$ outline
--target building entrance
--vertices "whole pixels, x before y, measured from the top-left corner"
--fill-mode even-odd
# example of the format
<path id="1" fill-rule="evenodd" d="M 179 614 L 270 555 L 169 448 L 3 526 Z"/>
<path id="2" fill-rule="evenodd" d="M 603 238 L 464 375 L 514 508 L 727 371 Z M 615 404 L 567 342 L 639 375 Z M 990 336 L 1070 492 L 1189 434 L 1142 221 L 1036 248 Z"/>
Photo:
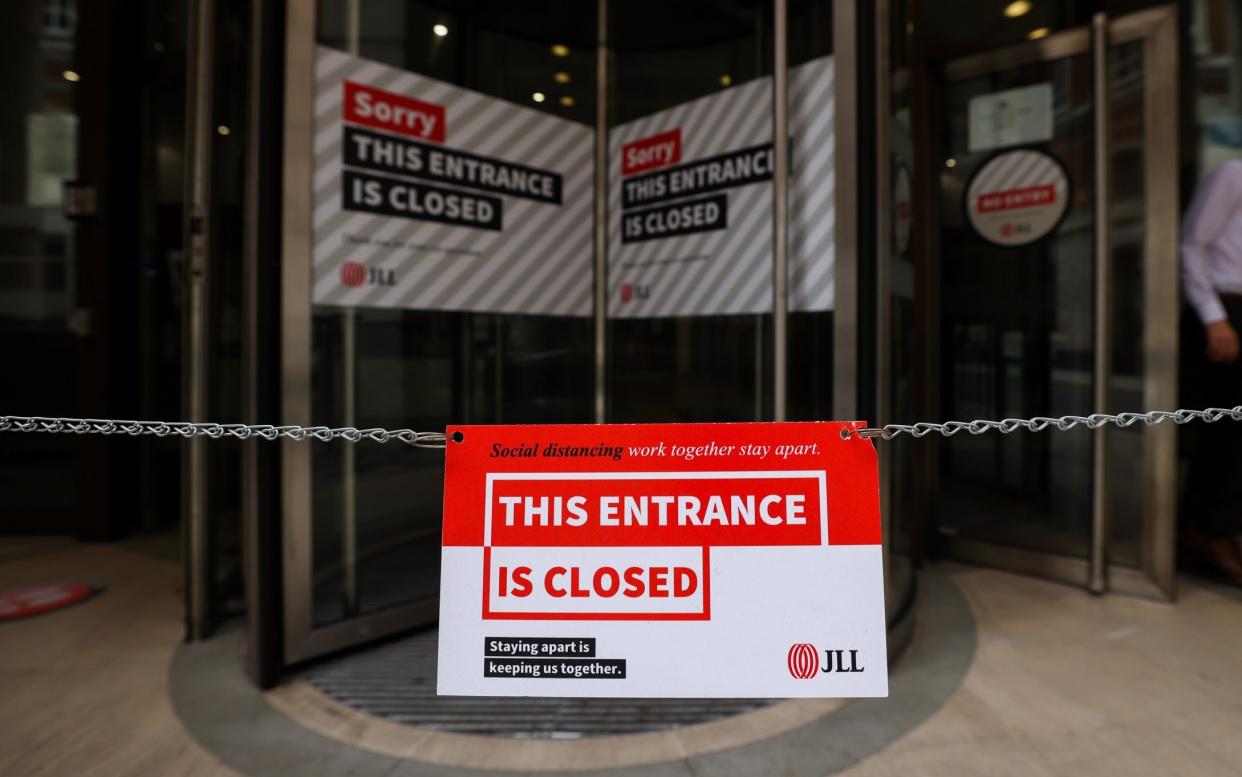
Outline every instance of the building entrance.
<path id="1" fill-rule="evenodd" d="M 821 420 L 833 416 L 835 359 L 854 356 L 858 339 L 839 327 L 838 300 L 854 302 L 855 288 L 838 280 L 834 202 L 856 180 L 837 174 L 833 101 L 840 70 L 834 59 L 834 13 L 853 13 L 851 4 L 827 0 L 660 3 L 525 4 L 490 2 L 464 9 L 453 3 L 290 2 L 286 43 L 281 301 L 281 413 L 285 422 L 432 430 L 448 424 Z M 439 453 L 402 446 L 297 446 L 281 447 L 283 657 L 292 664 L 433 622 L 438 611 L 443 459 Z M 652 29 L 650 18 L 671 14 L 667 28 Z"/>
<path id="2" fill-rule="evenodd" d="M 928 383 L 938 392 L 942 418 L 964 419 L 1080 415 L 1176 406 L 1177 260 L 1177 181 L 1176 16 L 1172 8 L 1159 8 L 1057 33 L 1008 48 L 947 63 L 933 100 L 939 201 L 932 214 L 939 226 L 934 246 L 940 292 L 938 376 Z M 1173 546 L 1176 500 L 1176 437 L 1174 428 L 1140 426 L 1123 429 L 953 437 L 936 448 L 936 520 L 943 548 L 950 556 L 1081 584 L 1096 592 L 1114 589 L 1171 598 L 1174 584 Z"/>

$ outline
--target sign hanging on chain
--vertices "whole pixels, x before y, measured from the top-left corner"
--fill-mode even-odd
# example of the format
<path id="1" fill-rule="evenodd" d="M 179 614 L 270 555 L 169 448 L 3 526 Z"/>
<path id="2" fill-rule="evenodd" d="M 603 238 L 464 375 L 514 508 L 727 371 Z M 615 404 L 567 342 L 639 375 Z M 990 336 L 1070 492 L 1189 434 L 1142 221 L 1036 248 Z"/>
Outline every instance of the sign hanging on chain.
<path id="1" fill-rule="evenodd" d="M 841 423 L 449 427 L 446 458 L 438 691 L 448 695 L 660 697 L 863 697 L 887 695 L 887 662 L 876 454 L 869 440 L 842 432 L 855 426 Z"/>

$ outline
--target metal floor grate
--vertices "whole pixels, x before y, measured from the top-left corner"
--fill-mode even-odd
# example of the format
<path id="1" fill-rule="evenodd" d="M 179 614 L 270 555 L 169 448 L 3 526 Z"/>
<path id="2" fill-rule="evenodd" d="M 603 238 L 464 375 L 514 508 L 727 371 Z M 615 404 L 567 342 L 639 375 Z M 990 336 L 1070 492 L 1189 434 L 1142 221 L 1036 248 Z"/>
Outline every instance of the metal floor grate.
<path id="1" fill-rule="evenodd" d="M 303 671 L 304 678 L 329 697 L 366 713 L 396 722 L 437 730 L 518 738 L 572 738 L 660 731 L 724 718 L 770 705 L 771 700 L 505 698 L 501 697 L 440 697 L 435 694 L 438 629 L 432 627 L 382 644 L 318 662 Z"/>

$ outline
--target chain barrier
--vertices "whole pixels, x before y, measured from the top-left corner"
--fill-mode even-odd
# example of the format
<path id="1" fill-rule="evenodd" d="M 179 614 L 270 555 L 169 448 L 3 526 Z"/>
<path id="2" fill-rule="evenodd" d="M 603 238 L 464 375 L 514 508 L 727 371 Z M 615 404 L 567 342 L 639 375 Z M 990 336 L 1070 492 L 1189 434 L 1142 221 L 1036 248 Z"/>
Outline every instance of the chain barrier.
<path id="1" fill-rule="evenodd" d="M 977 435 L 992 431 L 1008 434 L 1021 429 L 1036 432 L 1051 428 L 1066 431 L 1081 426 L 1094 430 L 1110 424 L 1124 429 L 1140 422 L 1150 427 L 1168 421 L 1181 425 L 1196 420 L 1212 424 L 1226 417 L 1235 421 L 1242 421 L 1242 405 L 1230 409 L 1210 408 L 1202 410 L 1181 409 L 1174 411 L 1125 412 L 1117 414 L 1096 413 L 1086 416 L 1036 417 L 1029 419 L 1010 418 L 999 420 L 950 421 L 942 423 L 890 424 L 875 428 L 842 429 L 842 437 L 847 439 L 854 434 L 864 438 L 877 438 L 888 440 L 903 434 L 918 438 L 933 434 L 949 437 L 961 432 Z"/>
<path id="2" fill-rule="evenodd" d="M 0 431 L 169 437 L 191 438 L 195 437 L 275 440 L 280 439 L 359 442 L 368 441 L 383 443 L 395 440 L 420 448 L 444 448 L 448 439 L 443 432 L 420 432 L 410 429 L 399 429 L 311 426 L 286 426 L 12 416 L 0 416 Z M 1094 430 L 1110 424 L 1123 429 L 1140 422 L 1150 427 L 1168 421 L 1181 425 L 1197 420 L 1212 424 L 1225 418 L 1242 422 L 1242 405 L 1231 408 L 1209 408 L 1202 410 L 1127 412 L 1116 414 L 1097 413 L 1086 416 L 1035 417 L 1030 419 L 1009 418 L 998 420 L 953 421 L 941 423 L 890 424 L 874 428 L 842 429 L 842 438 L 847 439 L 855 435 L 865 439 L 877 438 L 888 440 L 903 434 L 918 438 L 933 434 L 950 437 L 961 432 L 976 435 L 994 431 L 1006 434 L 1022 429 L 1033 432 L 1051 429 L 1067 431 L 1080 426 Z"/>
<path id="3" fill-rule="evenodd" d="M 40 417 L 0 416 L 0 431 L 171 437 L 191 438 L 195 437 L 248 439 L 259 438 L 270 441 L 285 438 L 302 441 L 312 439 L 324 442 L 339 440 L 351 442 L 372 441 L 382 443 L 397 440 L 416 447 L 429 448 L 444 448 L 447 436 L 441 432 L 420 432 L 409 429 L 390 430 L 381 428 L 370 428 L 311 426 L 313 427 L 205 423 L 85 419 Z"/>

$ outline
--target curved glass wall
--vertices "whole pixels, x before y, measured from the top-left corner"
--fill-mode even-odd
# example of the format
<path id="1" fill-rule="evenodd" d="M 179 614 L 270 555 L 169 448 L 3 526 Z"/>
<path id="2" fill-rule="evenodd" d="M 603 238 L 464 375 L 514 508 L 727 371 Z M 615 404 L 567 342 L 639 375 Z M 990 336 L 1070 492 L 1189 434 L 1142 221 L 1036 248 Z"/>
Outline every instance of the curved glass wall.
<path id="1" fill-rule="evenodd" d="M 480 2 L 466 11 L 450 3 L 332 0 L 317 4 L 311 102 L 311 271 L 309 416 L 316 424 L 431 429 L 450 423 L 588 423 L 602 391 L 607 422 L 765 421 L 774 418 L 774 136 L 775 2 L 607 3 L 607 81 L 600 85 L 596 4 Z M 431 618 L 438 589 L 443 469 L 438 456 L 404 446 L 313 446 L 309 465 L 310 499 L 304 520 L 308 571 L 293 570 L 291 580 L 309 576 L 309 616 L 286 632 L 287 642 L 316 634 L 308 645 L 285 650 L 295 661 Z M 835 96 L 839 71 L 834 60 L 834 15 L 843 9 L 829 0 L 790 1 L 786 67 L 790 167 L 787 185 L 787 420 L 832 420 L 836 324 L 836 207 L 838 183 Z M 913 584 L 908 561 L 890 560 L 892 612 L 899 610 Z M 594 326 L 600 313 L 605 319 L 606 381 L 596 386 Z M 605 258 L 596 257 L 596 196 L 606 196 Z M 599 264 L 606 269 L 605 308 L 595 309 L 594 285 Z M 595 170 L 596 143 L 603 139 L 608 170 Z M 606 95 L 606 127 L 596 127 L 599 94 Z M 553 207 L 567 219 L 540 221 Z M 876 314 L 869 301 L 859 315 Z"/>
<path id="2" fill-rule="evenodd" d="M 914 126 L 914 96 L 911 70 L 913 31 L 910 0 L 893 1 L 885 28 L 887 72 L 881 71 L 878 88 L 887 105 L 882 106 L 887 117 L 887 149 L 881 148 L 887 164 L 881 166 L 881 191 L 888 203 L 880 223 L 887 227 L 877 236 L 882 243 L 881 260 L 886 262 L 887 310 L 880 313 L 887 318 L 886 355 L 879 379 L 886 382 L 887 408 L 882 408 L 885 424 L 923 417 L 920 398 L 919 331 L 916 314 L 916 296 L 929 290 L 918 274 L 916 258 L 920 249 L 916 237 L 914 203 L 917 189 Z M 885 442 L 887 487 L 883 494 L 886 503 L 888 562 L 886 569 L 886 598 L 890 623 L 903 617 L 914 598 L 914 571 L 921 504 L 915 493 L 916 446 L 920 443 L 907 437 Z"/>
<path id="3" fill-rule="evenodd" d="M 697 180 L 682 190 L 649 196 L 641 190 L 673 184 L 677 171 L 697 172 L 694 165 L 711 158 L 731 159 L 741 150 L 771 143 L 772 3 L 753 0 L 723 6 L 709 2 L 678 3 L 673 19 L 654 32 L 650 19 L 667 19 L 669 4 L 644 1 L 611 5 L 613 67 L 609 95 L 609 235 L 607 311 L 610 337 L 609 421 L 621 422 L 761 421 L 771 416 L 771 175 L 750 171 L 712 190 Z M 674 216 L 680 206 L 715 210 L 717 218 L 675 238 L 663 237 L 656 223 Z M 641 235 L 629 236 L 630 222 L 648 225 Z M 631 164 L 633 158 L 652 153 L 650 162 Z M 656 157 L 664 142 L 670 150 L 668 157 Z"/>
<path id="4" fill-rule="evenodd" d="M 322 240 L 351 240 L 356 247 L 322 261 L 355 261 L 365 265 L 373 295 L 360 303 L 334 304 L 322 293 L 313 311 L 312 416 L 324 423 L 418 429 L 443 427 L 444 423 L 547 423 L 592 421 L 592 322 L 587 309 L 575 315 L 548 315 L 537 312 L 479 312 L 504 294 L 521 295 L 525 273 L 536 272 L 544 246 L 534 242 L 513 265 L 494 271 L 455 242 L 447 228 L 427 228 L 427 222 L 411 220 L 397 232 L 369 232 L 366 220 L 352 213 L 342 220 L 340 238 L 325 229 Z M 470 121 L 489 122 L 487 132 L 505 136 L 494 142 L 496 160 L 511 157 L 515 147 L 546 139 L 550 147 L 526 157 L 543 161 L 561 152 L 562 133 L 539 137 L 531 112 L 554 116 L 587 129 L 595 110 L 594 8 L 592 4 L 523 3 L 520 10 L 511 4 L 491 3 L 476 12 L 458 12 L 451 4 L 386 1 L 362 2 L 321 2 L 317 41 L 323 49 L 339 53 L 345 79 L 392 89 L 408 72 L 423 78 L 426 92 L 444 96 L 450 140 L 474 131 Z M 320 626 L 438 595 L 443 462 L 407 446 L 341 446 L 316 447 L 313 457 L 313 624 Z M 435 261 L 443 255 L 439 277 L 426 277 L 424 284 L 452 278 L 431 306 L 405 303 L 404 277 L 426 260 Z M 490 273 L 492 301 L 480 303 L 466 292 L 478 273 Z M 590 166 L 590 145 L 575 145 L 576 164 Z M 576 265 L 590 280 L 591 257 L 588 252 Z M 564 192 L 564 196 L 591 196 L 588 189 Z M 378 141 L 372 159 L 384 163 Z M 510 217 L 527 203 L 519 201 L 510 208 Z M 475 147 L 489 145 L 474 132 Z"/>

